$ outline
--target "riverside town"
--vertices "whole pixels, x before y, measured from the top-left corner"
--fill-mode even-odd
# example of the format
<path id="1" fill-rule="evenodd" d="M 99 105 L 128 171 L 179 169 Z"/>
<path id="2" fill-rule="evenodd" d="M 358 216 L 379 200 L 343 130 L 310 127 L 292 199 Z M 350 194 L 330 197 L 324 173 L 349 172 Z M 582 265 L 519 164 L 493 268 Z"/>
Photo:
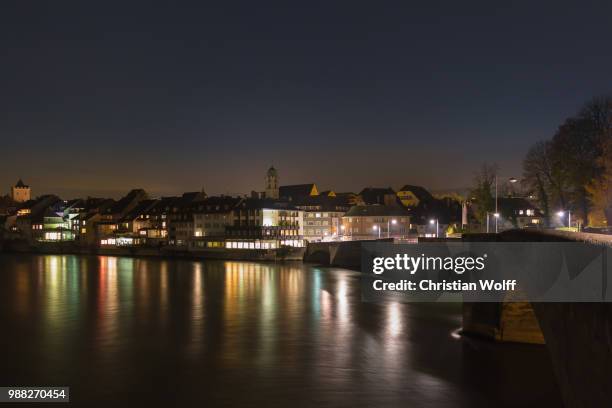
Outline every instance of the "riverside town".
<path id="1" fill-rule="evenodd" d="M 612 405 L 612 1 L 437 1 L 433 2 L 311 1 L 69 1 L 3 0 L 0 9 L 0 404 L 61 402 L 73 408 L 197 407 L 214 408 L 598 408 Z"/>
<path id="2" fill-rule="evenodd" d="M 65 199 L 53 194 L 35 195 L 35 187 L 26 184 L 20 179 L 0 201 L 0 221 L 3 225 L 0 245 L 17 251 L 149 255 L 203 256 L 224 259 L 302 259 L 307 243 L 391 239 L 400 242 L 415 242 L 419 238 L 445 238 L 460 237 L 463 231 L 487 231 L 491 229 L 489 219 L 484 224 L 477 218 L 482 206 L 478 201 L 462 198 L 456 193 L 433 194 L 424 187 L 407 184 L 395 189 L 391 187 L 366 187 L 357 192 L 326 190 L 321 192 L 315 183 L 282 185 L 279 170 L 271 166 L 262 177 L 262 187 L 244 195 L 208 195 L 204 189 L 168 197 L 152 197 L 144 189 L 134 189 L 118 200 L 101 197 Z M 497 196 L 498 215 L 495 219 L 495 230 L 500 231 L 515 228 L 538 228 L 544 226 L 545 219 L 526 187 L 518 183 Z M 563 219 L 556 219 L 552 225 L 563 226 Z"/>

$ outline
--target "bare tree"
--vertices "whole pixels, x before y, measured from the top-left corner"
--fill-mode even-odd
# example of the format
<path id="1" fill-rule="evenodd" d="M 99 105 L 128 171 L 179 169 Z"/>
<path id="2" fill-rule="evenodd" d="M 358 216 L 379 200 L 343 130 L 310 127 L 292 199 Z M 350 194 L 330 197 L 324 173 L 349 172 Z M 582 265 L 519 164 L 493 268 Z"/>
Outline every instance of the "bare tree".
<path id="1" fill-rule="evenodd" d="M 473 204 L 474 214 L 479 222 L 484 225 L 488 213 L 493 211 L 495 203 L 493 193 L 496 175 L 497 177 L 498 168 L 497 164 L 492 164 L 484 163 L 474 177 L 474 184 L 470 193 L 470 198 Z"/>
<path id="2" fill-rule="evenodd" d="M 549 225 L 550 217 L 550 207 L 551 203 L 550 192 L 553 180 L 550 160 L 549 155 L 549 148 L 550 142 L 541 141 L 532 146 L 525 157 L 523 164 L 523 172 L 524 181 L 529 189 L 533 192 L 540 207 L 546 218 L 546 224 Z"/>

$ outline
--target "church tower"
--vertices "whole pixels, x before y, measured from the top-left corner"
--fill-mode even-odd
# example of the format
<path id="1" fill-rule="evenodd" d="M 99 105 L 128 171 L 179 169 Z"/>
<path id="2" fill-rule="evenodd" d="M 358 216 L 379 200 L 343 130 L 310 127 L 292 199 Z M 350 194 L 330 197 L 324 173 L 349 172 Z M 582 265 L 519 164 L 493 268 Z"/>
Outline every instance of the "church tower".
<path id="1" fill-rule="evenodd" d="M 21 202 L 25 202 L 31 199 L 31 188 L 23 183 L 23 182 L 20 178 L 16 185 L 11 187 L 11 197 L 13 201 L 21 203 Z"/>
<path id="2" fill-rule="evenodd" d="M 279 199 L 279 185 L 278 172 L 272 165 L 268 170 L 265 179 L 265 198 Z"/>

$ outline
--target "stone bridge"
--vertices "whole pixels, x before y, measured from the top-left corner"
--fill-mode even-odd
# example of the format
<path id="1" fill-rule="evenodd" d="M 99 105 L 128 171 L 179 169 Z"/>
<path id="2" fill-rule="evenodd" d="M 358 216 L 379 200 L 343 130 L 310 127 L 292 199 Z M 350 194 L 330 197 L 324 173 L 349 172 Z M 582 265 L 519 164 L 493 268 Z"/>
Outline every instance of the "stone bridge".
<path id="1" fill-rule="evenodd" d="M 513 302 L 509 299 L 503 303 L 463 303 L 463 329 L 465 333 L 481 335 L 497 341 L 545 344 L 548 349 L 564 402 L 567 407 L 597 407 L 612 406 L 612 303 L 537 303 Z M 497 234 L 475 234 L 464 236 L 464 240 L 475 242 L 560 242 L 577 241 L 595 245 L 612 246 L 612 236 L 573 232 L 516 230 Z M 310 243 L 305 254 L 304 261 L 360 270 L 361 250 L 361 241 Z"/>

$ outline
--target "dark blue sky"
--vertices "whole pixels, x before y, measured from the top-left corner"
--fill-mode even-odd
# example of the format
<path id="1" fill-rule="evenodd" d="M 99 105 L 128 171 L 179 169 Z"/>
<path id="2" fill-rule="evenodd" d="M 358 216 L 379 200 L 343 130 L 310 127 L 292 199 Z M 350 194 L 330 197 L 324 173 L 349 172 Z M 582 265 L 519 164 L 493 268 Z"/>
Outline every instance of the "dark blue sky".
<path id="1" fill-rule="evenodd" d="M 201 2 L 45 2 L 3 1 L 0 7 L 0 137 L 2 144 L 0 183 L 5 191 L 19 176 L 34 187 L 34 193 L 56 191 L 64 195 L 117 194 L 137 185 L 159 195 L 204 188 L 210 193 L 237 193 L 263 188 L 263 173 L 272 162 L 280 171 L 282 184 L 313 182 L 338 191 L 357 190 L 369 185 L 398 187 L 409 182 L 436 189 L 468 186 L 481 161 L 499 162 L 502 174 L 519 175 L 523 156 L 533 142 L 550 137 L 560 123 L 590 97 L 612 91 L 612 3 L 608 2 L 437 2 L 220 2 L 217 7 Z"/>

